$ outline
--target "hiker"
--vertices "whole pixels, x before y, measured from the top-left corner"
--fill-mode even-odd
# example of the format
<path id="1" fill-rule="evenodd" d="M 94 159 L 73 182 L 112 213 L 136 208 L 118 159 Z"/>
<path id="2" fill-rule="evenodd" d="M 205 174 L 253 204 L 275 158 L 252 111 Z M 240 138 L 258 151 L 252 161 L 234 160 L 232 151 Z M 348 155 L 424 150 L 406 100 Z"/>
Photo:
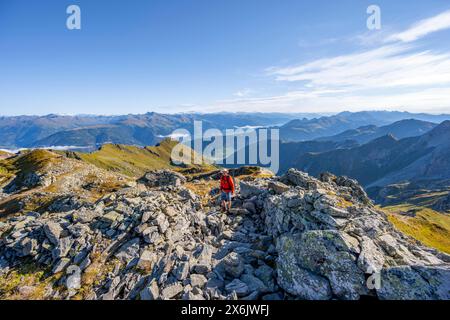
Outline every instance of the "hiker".
<path id="1" fill-rule="evenodd" d="M 225 169 L 221 171 L 220 185 L 221 197 L 221 203 L 222 211 L 226 211 L 229 212 L 231 208 L 232 202 L 232 196 L 233 196 L 235 192 L 235 188 L 233 180 L 229 174 L 228 170 L 226 169 Z"/>

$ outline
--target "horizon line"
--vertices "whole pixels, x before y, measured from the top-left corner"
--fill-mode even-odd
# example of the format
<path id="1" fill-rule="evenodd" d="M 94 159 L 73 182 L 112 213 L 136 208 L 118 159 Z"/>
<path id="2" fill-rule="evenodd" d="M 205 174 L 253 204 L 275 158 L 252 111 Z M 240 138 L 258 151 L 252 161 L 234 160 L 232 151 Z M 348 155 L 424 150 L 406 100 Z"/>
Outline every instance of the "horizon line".
<path id="1" fill-rule="evenodd" d="M 109 114 L 93 113 L 58 113 L 36 114 L 0 115 L 0 118 L 29 117 L 47 117 L 52 116 L 65 117 L 107 117 L 130 116 L 137 116 L 149 114 L 170 115 L 193 115 L 198 114 L 202 115 L 213 114 L 272 114 L 293 115 L 297 114 L 331 116 L 343 113 L 381 112 L 399 113 L 420 114 L 424 114 L 438 116 L 450 116 L 450 113 L 437 113 L 421 111 L 422 112 L 412 112 L 403 110 L 373 109 L 367 109 L 369 110 L 348 111 L 350 110 L 322 112 L 294 112 L 260 111 L 251 112 L 231 111 L 202 112 L 200 111 L 174 112 L 164 112 L 151 111 L 140 113 L 113 113 Z"/>

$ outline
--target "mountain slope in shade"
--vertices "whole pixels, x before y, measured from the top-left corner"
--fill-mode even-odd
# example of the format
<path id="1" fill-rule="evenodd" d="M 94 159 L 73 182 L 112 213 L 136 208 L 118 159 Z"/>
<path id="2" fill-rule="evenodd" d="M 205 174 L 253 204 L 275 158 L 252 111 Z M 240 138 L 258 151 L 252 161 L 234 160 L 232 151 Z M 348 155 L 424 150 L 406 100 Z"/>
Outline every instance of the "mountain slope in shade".
<path id="1" fill-rule="evenodd" d="M 68 146 L 91 147 L 100 146 L 106 143 L 136 145 L 149 145 L 154 144 L 157 139 L 155 136 L 154 129 L 136 126 L 107 125 L 105 126 L 97 126 L 85 128 L 80 128 L 68 130 L 56 133 L 45 138 L 32 143 L 32 147 L 59 146 Z"/>
<path id="2" fill-rule="evenodd" d="M 289 141 L 300 141 L 311 140 L 326 136 L 332 136 L 348 130 L 353 130 L 361 127 L 370 126 L 385 126 L 403 120 L 412 119 L 429 122 L 434 122 L 438 123 L 450 119 L 449 115 L 436 115 L 416 114 L 405 112 L 372 111 L 354 112 L 343 112 L 333 116 L 309 119 L 294 120 L 280 127 L 280 136 L 282 140 Z M 366 127 L 365 130 L 374 130 L 374 127 Z"/>
<path id="3" fill-rule="evenodd" d="M 344 141 L 315 141 L 293 142 L 280 143 L 280 173 L 284 173 L 290 168 L 295 167 L 298 162 L 308 153 L 319 153 L 328 152 L 334 150 L 346 149 L 358 146 L 356 142 L 349 140 Z"/>
<path id="4" fill-rule="evenodd" d="M 379 127 L 372 125 L 360 127 L 356 129 L 348 130 L 334 136 L 322 137 L 316 140 L 323 141 L 341 141 L 352 140 L 357 142 L 363 144 L 380 137 L 390 134 L 399 139 L 410 137 L 419 136 L 431 130 L 437 126 L 437 124 L 430 122 L 412 119 L 405 120 L 402 120 L 385 126 Z"/>
<path id="5" fill-rule="evenodd" d="M 401 152 L 401 156 L 412 159 L 427 150 L 425 154 L 401 169 L 390 173 L 371 183 L 369 186 L 382 186 L 405 180 L 437 180 L 450 179 L 450 121 L 445 121 L 433 130 L 416 139 L 415 143 Z"/>
<path id="6" fill-rule="evenodd" d="M 340 175 L 346 175 L 359 180 L 367 187 L 383 186 L 405 180 L 419 180 L 450 179 L 450 133 L 450 121 L 445 121 L 429 132 L 421 136 L 402 139 L 399 140 L 390 135 L 376 139 L 364 145 L 355 148 L 331 151 L 318 154 L 306 154 L 295 166 L 314 175 L 327 171 Z"/>

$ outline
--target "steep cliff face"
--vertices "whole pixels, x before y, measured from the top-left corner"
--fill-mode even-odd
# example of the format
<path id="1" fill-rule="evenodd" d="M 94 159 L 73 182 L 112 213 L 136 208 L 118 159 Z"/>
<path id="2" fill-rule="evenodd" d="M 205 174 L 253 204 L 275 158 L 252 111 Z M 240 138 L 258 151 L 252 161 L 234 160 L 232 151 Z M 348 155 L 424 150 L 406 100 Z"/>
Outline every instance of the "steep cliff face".
<path id="1" fill-rule="evenodd" d="M 216 189 L 205 199 L 198 195 L 192 186 L 205 184 L 204 179 L 187 182 L 184 176 L 168 170 L 149 172 L 135 184 L 107 194 L 96 200 L 79 202 L 69 198 L 55 200 L 40 212 L 24 212 L 3 218 L 0 224 L 0 298 L 95 299 L 184 299 L 190 300 L 254 299 L 359 299 L 365 296 L 382 299 L 450 299 L 450 257 L 420 244 L 396 231 L 383 214 L 374 208 L 357 181 L 323 174 L 318 180 L 296 170 L 290 170 L 282 177 L 259 178 L 251 176 L 237 180 L 239 186 L 234 209 L 228 214 L 219 211 Z M 28 279 L 22 283 L 17 278 Z"/>

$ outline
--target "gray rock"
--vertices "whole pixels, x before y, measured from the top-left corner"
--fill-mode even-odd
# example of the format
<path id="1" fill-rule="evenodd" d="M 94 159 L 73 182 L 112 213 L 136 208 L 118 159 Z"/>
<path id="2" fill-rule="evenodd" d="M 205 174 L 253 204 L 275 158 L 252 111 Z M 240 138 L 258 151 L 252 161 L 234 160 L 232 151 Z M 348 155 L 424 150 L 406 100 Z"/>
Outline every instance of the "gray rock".
<path id="1" fill-rule="evenodd" d="M 377 290 L 377 294 L 380 299 L 387 300 L 450 300 L 450 266 L 397 266 L 381 270 L 381 277 L 380 286 Z"/>
<path id="2" fill-rule="evenodd" d="M 305 189 L 317 189 L 320 187 L 320 183 L 315 179 L 311 177 L 306 173 L 299 171 L 295 169 L 289 169 L 287 173 L 282 177 L 281 181 L 293 184 L 293 185 L 301 187 Z"/>
<path id="3" fill-rule="evenodd" d="M 200 294 L 195 294 L 192 292 L 186 292 L 183 296 L 183 300 L 196 301 L 201 301 L 206 299 Z"/>
<path id="4" fill-rule="evenodd" d="M 152 280 L 150 284 L 145 288 L 141 291 L 140 295 L 140 299 L 143 300 L 156 300 L 160 297 L 160 293 L 158 285 L 156 280 Z"/>
<path id="5" fill-rule="evenodd" d="M 61 258 L 54 266 L 52 270 L 53 274 L 56 274 L 61 272 L 69 265 L 71 260 L 67 258 Z"/>
<path id="6" fill-rule="evenodd" d="M 239 254 L 235 252 L 231 252 L 221 261 L 221 265 L 223 266 L 225 272 L 231 276 L 235 278 L 236 278 L 240 277 L 244 270 L 244 263 L 242 258 Z"/>
<path id="7" fill-rule="evenodd" d="M 163 214 L 159 214 L 155 220 L 155 222 L 159 229 L 161 233 L 165 233 L 169 226 L 169 222 L 167 220 L 166 216 Z"/>
<path id="8" fill-rule="evenodd" d="M 38 246 L 38 244 L 36 240 L 32 238 L 23 238 L 19 243 L 19 248 L 18 248 L 20 256 L 24 257 L 32 254 L 37 250 Z"/>
<path id="9" fill-rule="evenodd" d="M 289 191 L 290 187 L 278 181 L 271 181 L 268 183 L 268 187 L 271 191 L 272 190 L 277 194 L 282 194 L 285 192 Z"/>
<path id="10" fill-rule="evenodd" d="M 274 288 L 274 270 L 270 267 L 264 264 L 256 269 L 254 273 L 256 277 L 257 277 L 263 282 L 265 286 L 271 290 L 275 289 Z"/>
<path id="11" fill-rule="evenodd" d="M 361 252 L 358 258 L 358 265 L 360 269 L 367 273 L 372 273 L 372 272 L 381 270 L 385 262 L 384 254 L 380 248 L 376 246 L 374 242 L 368 237 L 363 237 L 360 243 L 361 248 Z"/>
<path id="12" fill-rule="evenodd" d="M 195 269 L 196 273 L 202 274 L 206 274 L 207 273 L 211 270 L 212 264 L 211 258 L 212 258 L 213 249 L 210 245 L 206 244 L 204 244 L 200 253 L 198 257 L 197 258 L 197 262 L 194 266 L 194 271 Z"/>
<path id="13" fill-rule="evenodd" d="M 101 212 L 94 210 L 90 210 L 85 208 L 81 208 L 72 214 L 72 218 L 75 223 L 77 222 L 84 223 L 88 223 L 101 216 L 102 212 Z"/>
<path id="14" fill-rule="evenodd" d="M 178 282 L 165 287 L 162 291 L 162 295 L 164 299 L 171 299 L 175 297 L 182 292 L 183 292 L 183 286 L 179 283 Z"/>
<path id="15" fill-rule="evenodd" d="M 61 238 L 58 242 L 58 245 L 54 250 L 53 256 L 61 258 L 62 257 L 66 257 L 73 244 L 73 240 L 69 237 L 63 237 L 65 238 Z"/>
<path id="16" fill-rule="evenodd" d="M 262 297 L 262 300 L 265 301 L 276 301 L 283 300 L 283 296 L 279 293 L 271 293 L 273 294 L 268 294 Z"/>
<path id="17" fill-rule="evenodd" d="M 119 221 L 123 219 L 122 215 L 119 213 L 115 211 L 111 211 L 101 217 L 101 220 L 109 224 L 111 224 L 117 221 Z"/>
<path id="18" fill-rule="evenodd" d="M 268 288 L 261 280 L 254 276 L 249 274 L 243 274 L 240 279 L 241 280 L 245 283 L 246 283 L 250 291 L 254 291 L 258 293 L 258 294 L 265 293 L 269 292 L 270 290 Z"/>
<path id="19" fill-rule="evenodd" d="M 280 256 L 277 264 L 278 268 L 279 282 L 286 291 L 293 290 L 288 283 L 294 283 L 295 279 L 312 279 L 311 284 L 321 288 L 321 297 L 326 298 L 328 294 L 326 283 L 323 278 L 327 279 L 333 293 L 338 297 L 342 299 L 359 299 L 360 295 L 367 292 L 364 273 L 356 265 L 356 259 L 351 252 L 351 248 L 355 245 L 348 242 L 345 235 L 337 231 L 324 231 L 319 230 L 305 232 L 300 236 L 286 236 L 279 239 L 279 244 L 278 249 Z M 318 277 L 310 277 L 311 273 L 318 275 Z"/>
<path id="20" fill-rule="evenodd" d="M 213 289 L 222 290 L 222 289 L 224 285 L 224 281 L 215 277 L 210 277 L 212 278 L 209 278 L 206 284 L 206 288 Z"/>
<path id="21" fill-rule="evenodd" d="M 182 281 L 186 279 L 189 273 L 189 263 L 187 262 L 181 262 L 174 271 L 174 276 L 180 281 Z"/>
<path id="22" fill-rule="evenodd" d="M 192 201 L 197 201 L 198 199 L 197 195 L 194 192 L 189 189 L 182 187 L 178 194 L 182 197 Z"/>
<path id="23" fill-rule="evenodd" d="M 140 244 L 139 238 L 135 238 L 131 240 L 130 240 L 120 247 L 115 256 L 121 260 L 122 262 L 127 263 L 131 261 L 131 260 L 139 257 L 139 242 Z"/>
<path id="24" fill-rule="evenodd" d="M 148 211 L 147 211 L 143 213 L 141 219 L 141 223 L 143 224 L 149 221 L 153 214 L 152 212 Z"/>
<path id="25" fill-rule="evenodd" d="M 46 224 L 45 224 L 43 228 L 46 236 L 47 236 L 48 240 L 55 245 L 58 245 L 61 234 L 63 230 L 61 226 L 57 223 L 50 221 Z"/>
<path id="26" fill-rule="evenodd" d="M 251 181 L 253 182 L 247 181 L 241 181 L 240 184 L 240 193 L 241 197 L 246 198 L 250 198 L 254 196 L 257 196 L 261 194 L 267 190 L 267 182 L 259 180 L 257 181 Z"/>
<path id="27" fill-rule="evenodd" d="M 137 267 L 142 270 L 149 271 L 151 271 L 155 263 L 157 258 L 156 255 L 152 252 L 148 250 L 144 250 L 146 251 L 143 251 L 139 258 L 139 260 L 137 264 Z"/>
<path id="28" fill-rule="evenodd" d="M 252 201 L 245 201 L 243 205 L 243 208 L 250 212 L 252 214 L 256 214 L 257 212 L 255 203 Z"/>
<path id="29" fill-rule="evenodd" d="M 158 227 L 154 226 L 153 226 L 145 229 L 142 233 L 144 239 L 147 243 L 152 244 L 157 244 L 162 241 L 162 237 L 160 233 L 159 232 Z"/>
<path id="30" fill-rule="evenodd" d="M 238 297 L 243 297 L 249 294 L 250 291 L 246 283 L 238 279 L 234 279 L 234 280 L 225 286 L 226 291 L 229 293 L 235 292 L 236 293 Z"/>
<path id="31" fill-rule="evenodd" d="M 182 175 L 173 171 L 169 170 L 159 170 L 157 171 L 152 171 L 145 174 L 139 181 L 149 187 L 157 187 L 168 186 L 179 187 L 186 182 L 186 178 Z"/>
<path id="32" fill-rule="evenodd" d="M 207 281 L 207 279 L 204 275 L 198 274 L 191 274 L 190 277 L 190 282 L 192 287 L 194 287 L 203 288 L 205 285 Z"/>

